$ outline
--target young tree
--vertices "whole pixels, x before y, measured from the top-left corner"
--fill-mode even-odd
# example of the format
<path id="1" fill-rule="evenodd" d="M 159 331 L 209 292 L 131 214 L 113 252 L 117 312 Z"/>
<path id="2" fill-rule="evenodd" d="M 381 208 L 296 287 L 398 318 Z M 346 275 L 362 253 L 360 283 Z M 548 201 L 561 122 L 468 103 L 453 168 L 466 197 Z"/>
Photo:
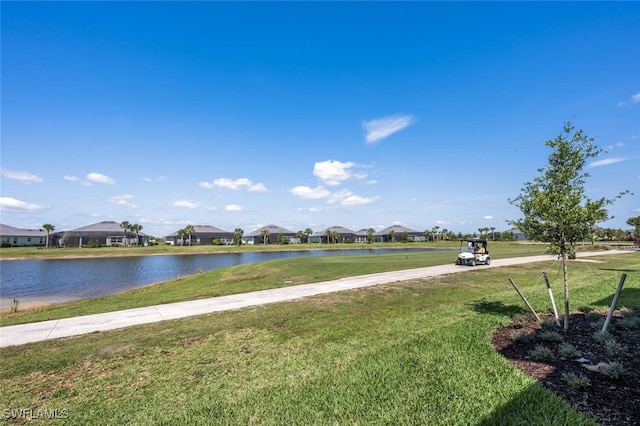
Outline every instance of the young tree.
<path id="1" fill-rule="evenodd" d="M 567 121 L 562 132 L 553 140 L 546 141 L 545 145 L 552 149 L 546 167 L 538 169 L 539 174 L 533 181 L 525 183 L 519 196 L 508 201 L 520 209 L 524 217 L 520 219 L 507 222 L 519 229 L 532 240 L 548 242 L 552 244 L 552 248 L 562 261 L 564 286 L 564 328 L 569 329 L 569 288 L 567 270 L 567 257 L 574 252 L 574 244 L 587 236 L 594 224 L 611 218 L 605 208 L 629 191 L 622 192 L 612 199 L 604 198 L 593 200 L 586 197 L 584 185 L 589 175 L 583 171 L 589 158 L 594 158 L 604 152 L 593 143 L 593 139 L 583 134 L 582 130 L 575 131 L 571 123 Z"/>
<path id="2" fill-rule="evenodd" d="M 367 231 L 367 243 L 369 244 L 373 244 L 374 242 L 374 236 L 375 230 L 372 228 L 368 228 Z"/>
<path id="3" fill-rule="evenodd" d="M 51 233 L 54 229 L 55 231 L 55 226 L 51 224 L 47 223 L 45 224 L 43 224 L 43 228 L 46 232 L 46 239 L 45 248 L 48 249 L 49 247 L 49 241 L 50 231 Z"/>

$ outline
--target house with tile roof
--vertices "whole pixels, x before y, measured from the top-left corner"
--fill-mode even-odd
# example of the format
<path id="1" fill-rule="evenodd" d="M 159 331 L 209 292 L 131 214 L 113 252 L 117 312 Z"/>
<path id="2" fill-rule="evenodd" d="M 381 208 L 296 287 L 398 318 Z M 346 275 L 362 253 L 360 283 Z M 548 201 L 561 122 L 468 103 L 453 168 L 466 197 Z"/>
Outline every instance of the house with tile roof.
<path id="1" fill-rule="evenodd" d="M 120 223 L 113 221 L 104 221 L 82 227 L 66 231 L 55 232 L 50 235 L 52 246 L 67 247 L 80 247 L 94 240 L 103 246 L 132 245 L 136 245 L 136 234 L 130 230 L 125 230 L 120 227 Z M 149 236 L 143 233 L 139 232 L 139 245 L 147 245 L 149 240 Z"/>
<path id="2" fill-rule="evenodd" d="M 425 237 L 423 232 L 414 230 L 400 225 L 393 225 L 375 233 L 374 234 L 374 238 L 376 242 L 383 242 L 420 241 L 425 241 Z"/>
<path id="3" fill-rule="evenodd" d="M 314 233 L 309 236 L 309 242 L 314 243 L 336 243 L 355 242 L 358 236 L 356 232 L 341 226 L 332 226 L 325 229 Z M 329 232 L 336 233 L 333 235 L 336 235 L 335 239 L 330 239 L 328 235 Z"/>
<path id="4" fill-rule="evenodd" d="M 285 239 L 289 243 L 298 243 L 300 242 L 296 235 L 296 232 L 294 232 L 276 225 L 268 225 L 253 231 L 243 236 L 243 242 L 246 244 L 279 244 L 281 239 Z"/>
<path id="5" fill-rule="evenodd" d="M 26 229 L 18 228 L 0 223 L 0 243 L 4 246 L 45 246 L 46 242 L 46 231 L 39 229 Z"/>
<path id="6" fill-rule="evenodd" d="M 223 244 L 233 244 L 233 232 L 226 231 L 216 227 L 208 225 L 193 225 L 194 231 L 191 235 L 191 245 L 211 245 L 214 241 L 218 241 Z M 165 236 L 165 242 L 170 245 L 188 245 L 189 235 L 181 235 L 180 230 L 179 230 Z"/>

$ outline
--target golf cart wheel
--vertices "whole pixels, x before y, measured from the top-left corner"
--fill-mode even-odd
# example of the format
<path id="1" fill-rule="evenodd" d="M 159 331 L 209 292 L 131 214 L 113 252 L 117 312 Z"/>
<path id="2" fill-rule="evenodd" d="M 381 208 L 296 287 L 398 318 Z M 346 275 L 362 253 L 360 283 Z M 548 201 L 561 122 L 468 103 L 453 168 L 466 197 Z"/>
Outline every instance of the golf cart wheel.
<path id="1" fill-rule="evenodd" d="M 474 258 L 472 261 L 471 259 L 470 266 L 476 266 L 476 262 Z"/>
<path id="2" fill-rule="evenodd" d="M 490 265 L 490 259 L 488 256 L 485 262 L 486 265 Z"/>

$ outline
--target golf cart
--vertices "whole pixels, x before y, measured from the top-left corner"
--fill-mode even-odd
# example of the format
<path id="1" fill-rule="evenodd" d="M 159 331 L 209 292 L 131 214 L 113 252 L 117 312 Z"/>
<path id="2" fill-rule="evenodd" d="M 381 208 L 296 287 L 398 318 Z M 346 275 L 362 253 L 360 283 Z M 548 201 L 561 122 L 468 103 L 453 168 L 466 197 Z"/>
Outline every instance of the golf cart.
<path id="1" fill-rule="evenodd" d="M 481 264 L 490 265 L 490 259 L 489 252 L 487 248 L 487 239 L 471 238 L 461 240 L 460 251 L 455 263 L 457 265 L 467 265 L 474 266 L 477 264 Z"/>

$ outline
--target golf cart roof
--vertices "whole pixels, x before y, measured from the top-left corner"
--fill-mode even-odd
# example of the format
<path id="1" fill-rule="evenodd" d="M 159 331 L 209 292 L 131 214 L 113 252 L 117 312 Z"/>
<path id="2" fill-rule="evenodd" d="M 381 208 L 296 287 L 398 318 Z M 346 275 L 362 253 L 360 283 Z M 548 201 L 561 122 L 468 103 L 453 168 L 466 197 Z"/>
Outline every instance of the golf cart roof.
<path id="1" fill-rule="evenodd" d="M 467 239 L 462 239 L 461 242 L 466 242 L 479 243 L 483 243 L 483 244 L 487 242 L 487 240 L 486 239 L 476 238 L 469 238 Z"/>

